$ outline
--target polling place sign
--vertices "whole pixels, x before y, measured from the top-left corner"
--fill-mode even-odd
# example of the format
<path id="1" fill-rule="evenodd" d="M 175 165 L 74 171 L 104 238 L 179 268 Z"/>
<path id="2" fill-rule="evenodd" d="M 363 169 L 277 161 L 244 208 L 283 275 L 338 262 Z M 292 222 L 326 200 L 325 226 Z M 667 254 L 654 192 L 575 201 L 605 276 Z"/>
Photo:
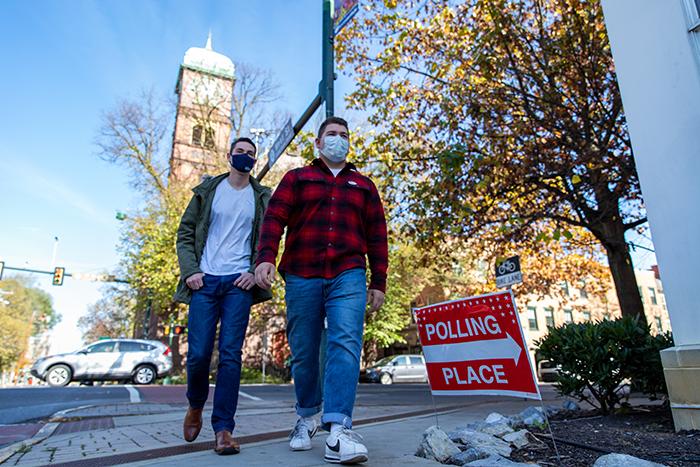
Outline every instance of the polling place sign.
<path id="1" fill-rule="evenodd" d="M 502 395 L 541 399 L 525 344 L 512 291 L 501 292 L 441 303 L 413 309 L 425 360 L 432 393 L 436 395 Z"/>

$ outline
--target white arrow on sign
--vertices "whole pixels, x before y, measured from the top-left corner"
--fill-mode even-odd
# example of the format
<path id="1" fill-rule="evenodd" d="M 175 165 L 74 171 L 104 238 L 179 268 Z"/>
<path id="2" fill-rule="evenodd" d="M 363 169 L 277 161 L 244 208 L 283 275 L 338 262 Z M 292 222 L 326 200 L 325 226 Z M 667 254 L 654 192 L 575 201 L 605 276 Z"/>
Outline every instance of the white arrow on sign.
<path id="1" fill-rule="evenodd" d="M 468 342 L 441 344 L 427 346 L 423 346 L 423 352 L 427 363 L 444 363 L 477 360 L 504 359 L 512 359 L 517 366 L 522 350 L 516 341 L 506 332 L 506 338 L 491 340 L 483 340 Z"/>

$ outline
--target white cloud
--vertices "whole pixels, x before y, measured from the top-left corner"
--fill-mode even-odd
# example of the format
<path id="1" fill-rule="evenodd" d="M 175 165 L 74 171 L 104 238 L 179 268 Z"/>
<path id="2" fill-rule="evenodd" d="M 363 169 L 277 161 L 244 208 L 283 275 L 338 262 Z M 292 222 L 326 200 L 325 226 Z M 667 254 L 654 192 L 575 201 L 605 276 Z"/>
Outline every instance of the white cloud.
<path id="1" fill-rule="evenodd" d="M 0 172 L 15 184 L 24 188 L 26 192 L 43 199 L 53 204 L 58 203 L 70 206 L 88 218 L 105 225 L 112 225 L 111 217 L 105 215 L 105 211 L 94 204 L 90 198 L 71 187 L 56 175 L 44 174 L 37 166 L 15 161 L 11 164 L 6 160 L 0 163 Z"/>

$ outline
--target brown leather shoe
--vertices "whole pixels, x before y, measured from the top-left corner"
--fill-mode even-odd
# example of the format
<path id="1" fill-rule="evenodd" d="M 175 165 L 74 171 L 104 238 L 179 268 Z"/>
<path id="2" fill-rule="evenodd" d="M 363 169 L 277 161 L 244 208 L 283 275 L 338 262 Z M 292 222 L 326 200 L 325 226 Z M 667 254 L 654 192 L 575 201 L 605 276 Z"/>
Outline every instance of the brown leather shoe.
<path id="1" fill-rule="evenodd" d="M 193 442 L 198 436 L 201 430 L 202 426 L 202 416 L 203 408 L 197 409 L 189 407 L 185 416 L 183 424 L 183 435 L 184 439 L 188 442 Z"/>
<path id="2" fill-rule="evenodd" d="M 216 442 L 214 451 L 220 455 L 225 455 L 238 454 L 240 451 L 240 446 L 238 442 L 233 438 L 231 432 L 225 430 L 216 433 Z"/>

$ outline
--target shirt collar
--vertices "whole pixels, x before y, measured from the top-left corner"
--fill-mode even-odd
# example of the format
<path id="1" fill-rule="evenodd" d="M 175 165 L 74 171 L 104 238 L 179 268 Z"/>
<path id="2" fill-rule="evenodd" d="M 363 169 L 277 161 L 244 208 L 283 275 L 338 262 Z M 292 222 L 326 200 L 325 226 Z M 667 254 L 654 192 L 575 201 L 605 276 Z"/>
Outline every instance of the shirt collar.
<path id="1" fill-rule="evenodd" d="M 332 174 L 331 170 L 321 158 L 317 158 L 312 161 L 311 165 L 315 166 L 328 174 Z M 349 170 L 355 171 L 357 170 L 354 164 L 346 161 L 346 166 L 338 173 L 340 174 L 345 172 Z"/>

